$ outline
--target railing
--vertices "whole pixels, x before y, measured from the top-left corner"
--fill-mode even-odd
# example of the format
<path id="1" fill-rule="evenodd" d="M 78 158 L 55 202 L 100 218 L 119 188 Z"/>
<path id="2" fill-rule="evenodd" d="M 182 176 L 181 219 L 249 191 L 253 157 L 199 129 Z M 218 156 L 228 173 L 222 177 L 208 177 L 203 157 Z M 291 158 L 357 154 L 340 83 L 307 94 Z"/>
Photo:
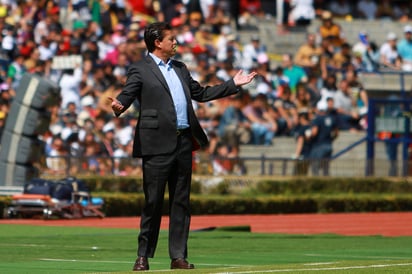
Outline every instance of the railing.
<path id="1" fill-rule="evenodd" d="M 412 172 L 412 166 L 409 161 L 406 169 L 402 166 L 397 167 L 397 163 L 392 162 L 384 159 L 364 160 L 357 161 L 352 159 L 342 159 L 338 157 L 333 157 L 328 160 L 302 160 L 283 157 L 268 157 L 263 154 L 255 157 L 242 157 L 234 159 L 224 158 L 219 159 L 233 161 L 234 165 L 239 165 L 234 169 L 226 173 L 222 173 L 216 172 L 213 167 L 213 161 L 217 159 L 212 157 L 206 158 L 206 157 L 199 161 L 194 160 L 194 165 L 193 174 L 213 176 L 228 175 L 243 176 L 241 175 L 258 176 L 320 176 L 343 177 L 360 177 L 365 176 L 365 170 L 372 164 L 375 168 L 373 173 L 368 176 L 380 177 L 389 176 L 391 168 L 395 165 L 397 169 L 397 175 L 404 176 L 411 176 Z M 74 157 L 52 157 L 64 160 L 65 164 L 62 169 L 54 170 L 47 168 L 42 169 L 41 176 L 57 176 L 57 177 L 86 175 L 119 176 L 141 176 L 141 162 L 133 158 L 111 158 L 103 157 L 98 161 L 114 164 L 110 166 L 106 164 L 96 169 L 94 167 L 91 169 L 86 165 L 79 164 L 87 160 L 87 157 L 76 158 Z M 119 170 L 115 167 L 117 162 L 123 163 Z M 335 156 L 346 152 L 340 151 L 333 156 Z"/>

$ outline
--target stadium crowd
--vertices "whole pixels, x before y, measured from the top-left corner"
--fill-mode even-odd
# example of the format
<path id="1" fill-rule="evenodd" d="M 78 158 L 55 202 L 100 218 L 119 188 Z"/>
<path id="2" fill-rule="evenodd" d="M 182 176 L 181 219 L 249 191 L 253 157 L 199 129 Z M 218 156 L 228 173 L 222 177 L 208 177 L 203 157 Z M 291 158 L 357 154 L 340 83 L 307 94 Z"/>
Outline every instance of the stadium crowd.
<path id="1" fill-rule="evenodd" d="M 355 16 L 369 20 L 410 20 L 412 13 L 411 1 L 399 1 L 395 4 L 380 0 L 342 1 L 280 1 L 283 15 L 272 35 L 287 35 L 288 29 L 300 24 L 309 24 L 317 17 L 323 22 L 316 33 L 309 33 L 297 52 L 281 55 L 277 63 L 270 57 L 276 54 L 268 51 L 258 35 L 253 35 L 248 43 L 240 44 L 237 31 L 247 27 L 251 18 L 268 16 L 272 11 L 265 10 L 260 0 L 225 1 L 221 0 L 128 1 L 124 0 L 26 0 L 2 0 L 0 7 L 1 44 L 0 63 L 0 135 L 12 101 L 19 88 L 19 81 L 24 73 L 37 74 L 56 82 L 61 87 L 61 105 L 50 109 L 52 116 L 49 132 L 39 137 L 46 142 L 46 173 L 65 175 L 69 167 L 72 174 L 80 170 L 98 174 L 114 173 L 121 175 L 141 174 L 139 159 L 131 159 L 133 130 L 138 120 L 137 105 L 119 118 L 114 117 L 107 98 L 116 96 L 121 90 L 127 76 L 128 65 L 146 55 L 142 34 L 146 24 L 155 21 L 168 21 L 174 27 L 179 45 L 176 57 L 186 63 L 194 79 L 205 85 L 212 85 L 227 80 L 240 68 L 246 71 L 257 70 L 259 77 L 235 96 L 208 103 L 193 103 L 202 126 L 210 138 L 210 148 L 195 155 L 196 160 L 203 153 L 207 157 L 214 156 L 211 167 L 214 174 L 245 173 L 244 167 L 237 161 L 241 144 L 271 145 L 276 136 L 289 136 L 297 140 L 295 157 L 312 158 L 310 147 L 332 141 L 337 135 L 338 130 L 363 131 L 367 126 L 366 115 L 369 95 L 356 75 L 361 72 L 374 72 L 382 68 L 394 70 L 412 70 L 412 26 L 406 25 L 404 29 L 405 37 L 397 37 L 395 33 L 388 33 L 387 42 L 377 46 L 364 31 L 359 33 L 359 41 L 346 41 L 344 31 L 333 19 L 337 17 Z M 334 122 L 326 130 L 318 119 L 330 119 Z M 310 17 L 299 16 L 302 8 L 310 9 Z M 315 157 L 325 158 L 326 154 Z"/>

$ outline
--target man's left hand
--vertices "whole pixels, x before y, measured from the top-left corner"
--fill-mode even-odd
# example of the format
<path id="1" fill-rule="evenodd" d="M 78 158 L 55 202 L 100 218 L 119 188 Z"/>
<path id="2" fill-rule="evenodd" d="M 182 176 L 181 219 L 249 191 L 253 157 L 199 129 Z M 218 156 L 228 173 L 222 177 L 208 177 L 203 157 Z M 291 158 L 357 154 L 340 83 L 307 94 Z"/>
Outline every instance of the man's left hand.
<path id="1" fill-rule="evenodd" d="M 254 79 L 257 74 L 257 72 L 252 72 L 246 75 L 243 75 L 243 70 L 239 70 L 233 78 L 233 80 L 236 86 L 241 86 L 249 83 Z"/>

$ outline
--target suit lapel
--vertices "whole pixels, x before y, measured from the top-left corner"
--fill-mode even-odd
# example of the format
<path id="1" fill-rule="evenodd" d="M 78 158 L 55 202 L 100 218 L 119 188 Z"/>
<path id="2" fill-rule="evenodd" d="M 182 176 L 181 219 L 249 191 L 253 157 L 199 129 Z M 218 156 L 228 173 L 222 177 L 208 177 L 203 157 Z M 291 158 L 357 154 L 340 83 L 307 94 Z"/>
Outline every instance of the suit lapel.
<path id="1" fill-rule="evenodd" d="M 166 81 L 163 75 L 158 66 L 154 61 L 152 57 L 148 56 L 146 56 L 146 61 L 151 70 L 155 76 L 160 82 L 162 84 L 169 94 L 170 95 L 171 95 L 170 90 Z"/>

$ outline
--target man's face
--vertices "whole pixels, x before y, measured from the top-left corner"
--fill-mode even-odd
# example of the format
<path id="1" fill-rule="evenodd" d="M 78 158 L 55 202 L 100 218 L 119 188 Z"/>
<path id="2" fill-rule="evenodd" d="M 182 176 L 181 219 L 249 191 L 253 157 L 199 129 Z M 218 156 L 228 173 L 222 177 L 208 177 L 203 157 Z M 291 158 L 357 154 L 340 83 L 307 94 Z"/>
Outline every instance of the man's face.
<path id="1" fill-rule="evenodd" d="M 176 38 L 170 30 L 165 30 L 164 33 L 164 37 L 162 41 L 159 41 L 157 45 L 164 56 L 169 57 L 171 57 L 175 55 L 177 48 L 177 42 Z"/>

